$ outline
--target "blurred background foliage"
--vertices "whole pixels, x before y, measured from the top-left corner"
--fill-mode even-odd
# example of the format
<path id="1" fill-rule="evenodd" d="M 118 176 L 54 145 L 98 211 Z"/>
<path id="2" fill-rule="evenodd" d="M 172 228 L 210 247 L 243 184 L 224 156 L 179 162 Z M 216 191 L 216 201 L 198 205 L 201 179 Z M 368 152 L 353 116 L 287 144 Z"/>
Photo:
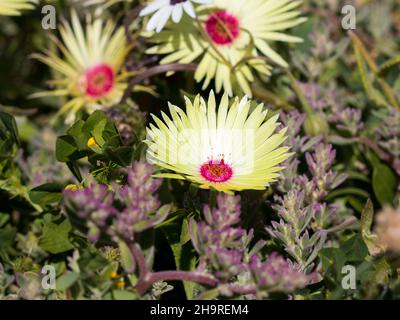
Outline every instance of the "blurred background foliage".
<path id="1" fill-rule="evenodd" d="M 361 219 L 369 197 L 375 212 L 386 205 L 398 206 L 400 166 L 400 120 L 398 103 L 400 95 L 400 2 L 396 0 L 356 0 L 352 1 L 330 0 L 305 0 L 303 10 L 309 21 L 292 30 L 293 34 L 303 38 L 305 42 L 288 47 L 276 45 L 291 67 L 291 72 L 276 68 L 269 79 L 258 79 L 252 84 L 255 98 L 276 111 L 290 112 L 298 108 L 307 115 L 302 131 L 309 136 L 323 136 L 324 141 L 333 145 L 337 152 L 335 170 L 347 174 L 348 178 L 344 185 L 328 194 L 327 200 L 338 205 L 343 219 L 353 215 Z M 60 224 L 56 230 L 48 228 L 44 237 L 43 225 L 57 221 L 60 217 L 51 210 L 44 210 L 27 195 L 32 188 L 51 182 L 63 185 L 77 182 L 65 165 L 56 161 L 55 150 L 57 136 L 65 135 L 68 127 L 62 124 L 52 125 L 52 118 L 62 104 L 59 98 L 30 99 L 30 95 L 46 88 L 50 75 L 48 67 L 30 58 L 32 54 L 50 46 L 49 34 L 58 30 L 43 30 L 41 26 L 42 12 L 40 7 L 19 17 L 0 17 L 0 111 L 13 115 L 16 122 L 3 113 L 0 123 L 10 134 L 18 127 L 19 137 L 1 136 L 2 146 L 0 173 L 0 260 L 9 260 L 14 270 L 27 272 L 12 285 L 30 287 L 21 293 L 23 298 L 36 298 L 40 290 L 33 272 L 39 268 L 38 262 L 53 260 L 61 277 L 60 286 L 68 288 L 78 280 L 76 274 L 84 270 L 90 278 L 91 268 L 109 273 L 116 272 L 119 250 L 103 246 L 99 252 L 88 244 L 83 259 L 76 250 L 71 257 L 61 250 L 61 255 L 50 256 L 51 250 L 38 240 L 53 233 L 68 234 L 70 226 Z M 185 72 L 166 77 L 162 75 L 146 80 L 143 84 L 152 88 L 156 94 L 134 93 L 126 103 L 105 111 L 114 122 L 127 145 L 144 138 L 144 129 L 151 112 L 158 114 L 167 108 L 166 100 L 181 105 L 183 93 L 190 95 L 202 92 L 190 73 Z M 321 252 L 322 267 L 329 271 L 325 280 L 329 293 L 316 289 L 315 298 L 346 298 L 397 297 L 400 293 L 398 281 L 389 284 L 386 280 L 389 273 L 386 260 L 379 260 L 380 266 L 374 276 L 377 283 L 387 285 L 386 290 L 368 289 L 371 272 L 363 277 L 364 289 L 348 295 L 335 287 L 335 279 L 339 277 L 338 271 L 345 261 L 354 261 L 369 272 L 368 252 L 358 239 L 343 238 L 331 240 L 348 248 L 344 255 L 328 248 Z M 110 286 L 115 286 L 114 298 L 134 298 L 133 292 L 119 291 L 122 286 L 115 277 L 107 284 L 96 279 L 97 288 L 92 286 L 91 298 L 112 298 L 104 294 Z M 352 33 L 341 28 L 342 8 L 346 4 L 355 5 L 357 15 L 357 28 Z M 264 209 L 270 205 L 263 200 L 270 199 L 271 193 L 262 194 L 262 202 L 256 193 L 248 192 L 243 195 L 242 207 L 250 212 L 255 207 Z M 164 200 L 176 197 L 175 201 L 189 207 L 198 205 L 197 201 L 204 200 L 201 196 L 192 198 L 190 192 L 171 195 L 166 182 L 162 187 Z M 158 61 L 143 54 L 147 44 L 140 40 L 126 65 L 134 66 L 144 61 L 154 64 Z M 118 3 L 100 14 L 111 16 L 121 23 L 134 3 Z M 68 17 L 71 6 L 81 6 L 76 1 L 42 1 L 57 6 L 57 21 Z M 171 289 L 166 284 L 158 283 L 148 298 L 156 298 Z M 0 291 L 10 285 L 10 274 L 4 273 L 0 263 Z M 76 234 L 66 245 L 67 251 L 83 240 Z M 60 290 L 58 298 L 67 298 L 71 292 Z M 257 214 L 243 222 L 254 226 Z M 183 190 L 183 185 L 171 181 L 176 191 Z M 355 257 L 351 255 L 352 248 L 365 253 Z M 329 265 L 329 259 L 335 256 L 338 266 Z M 174 263 L 167 259 L 161 267 Z M 366 224 L 367 236 L 371 225 Z"/>

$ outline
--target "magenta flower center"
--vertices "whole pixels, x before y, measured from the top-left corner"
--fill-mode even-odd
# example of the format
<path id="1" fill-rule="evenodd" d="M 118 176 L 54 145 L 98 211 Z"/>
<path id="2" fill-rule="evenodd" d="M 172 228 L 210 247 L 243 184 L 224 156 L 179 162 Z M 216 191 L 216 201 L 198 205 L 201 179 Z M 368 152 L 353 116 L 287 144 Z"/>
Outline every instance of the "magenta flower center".
<path id="1" fill-rule="evenodd" d="M 235 39 L 239 36 L 240 32 L 239 22 L 237 18 L 229 13 L 225 11 L 217 11 L 209 16 L 206 22 L 206 30 L 213 42 L 219 45 L 228 45 L 233 43 Z"/>
<path id="2" fill-rule="evenodd" d="M 229 180 L 232 176 L 233 172 L 232 168 L 221 159 L 222 160 L 211 160 L 205 163 L 201 166 L 200 171 L 201 175 L 207 180 L 211 182 L 225 182 Z"/>
<path id="3" fill-rule="evenodd" d="M 97 98 L 101 97 L 110 92 L 113 88 L 115 84 L 115 75 L 113 69 L 109 66 L 105 64 L 100 64 L 87 69 L 83 77 L 83 84 L 86 95 L 93 98 Z"/>

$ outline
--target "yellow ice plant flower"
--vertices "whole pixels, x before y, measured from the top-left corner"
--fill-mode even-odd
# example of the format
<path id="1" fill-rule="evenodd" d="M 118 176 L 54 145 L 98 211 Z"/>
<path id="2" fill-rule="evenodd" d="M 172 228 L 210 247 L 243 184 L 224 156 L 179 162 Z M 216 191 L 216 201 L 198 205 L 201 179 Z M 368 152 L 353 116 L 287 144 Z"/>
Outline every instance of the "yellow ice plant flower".
<path id="1" fill-rule="evenodd" d="M 165 30 L 158 34 L 147 34 L 149 40 L 156 45 L 148 50 L 148 54 L 164 54 L 168 55 L 160 62 L 163 64 L 176 62 L 183 63 L 199 62 L 194 78 L 199 82 L 203 81 L 203 91 L 214 80 L 217 93 L 223 90 L 232 96 L 235 88 L 240 87 L 243 92 L 250 96 L 252 95 L 250 84 L 254 79 L 253 69 L 262 76 L 269 75 L 272 67 L 267 63 L 267 59 L 283 67 L 287 67 L 285 60 L 269 46 L 271 41 L 295 42 L 302 42 L 301 38 L 286 34 L 284 31 L 305 21 L 300 12 L 297 8 L 302 4 L 302 0 L 215 0 L 212 5 L 205 5 L 198 8 L 196 22 L 184 16 L 179 24 L 168 24 Z"/>
<path id="2" fill-rule="evenodd" d="M 0 0 L 0 17 L 1 15 L 10 16 L 16 16 L 20 15 L 22 10 L 33 9 L 35 5 L 36 5 L 38 1 L 36 0 Z"/>
<path id="3" fill-rule="evenodd" d="M 53 36 L 52 40 L 61 52 L 62 57 L 48 49 L 42 54 L 33 55 L 39 60 L 46 64 L 59 73 L 59 77 L 50 82 L 56 89 L 38 93 L 33 96 L 67 96 L 71 98 L 61 109 L 59 113 L 67 115 L 66 122 L 74 121 L 76 113 L 83 108 L 90 112 L 96 109 L 113 105 L 119 101 L 127 87 L 127 79 L 130 75 L 124 68 L 124 61 L 131 48 L 127 43 L 123 27 L 116 28 L 115 24 L 111 21 L 103 22 L 99 17 L 92 21 L 89 16 L 85 30 L 82 26 L 75 11 L 71 13 L 72 24 L 64 22 L 60 29 L 61 41 Z"/>
<path id="4" fill-rule="evenodd" d="M 279 173 L 283 168 L 279 165 L 290 156 L 288 148 L 281 146 L 285 139 L 286 128 L 275 132 L 279 124 L 277 115 L 267 118 L 267 112 L 262 104 L 254 107 L 246 96 L 242 99 L 236 98 L 231 101 L 226 93 L 222 98 L 217 111 L 217 103 L 213 92 L 211 92 L 207 102 L 198 95 L 193 102 L 186 98 L 186 112 L 174 105 L 169 104 L 170 117 L 162 112 L 162 120 L 153 115 L 155 123 L 150 125 L 145 143 L 148 145 L 147 156 L 148 161 L 172 172 L 156 174 L 157 177 L 180 179 L 186 179 L 195 183 L 206 189 L 212 188 L 227 193 L 248 189 L 262 190 L 279 177 Z"/>

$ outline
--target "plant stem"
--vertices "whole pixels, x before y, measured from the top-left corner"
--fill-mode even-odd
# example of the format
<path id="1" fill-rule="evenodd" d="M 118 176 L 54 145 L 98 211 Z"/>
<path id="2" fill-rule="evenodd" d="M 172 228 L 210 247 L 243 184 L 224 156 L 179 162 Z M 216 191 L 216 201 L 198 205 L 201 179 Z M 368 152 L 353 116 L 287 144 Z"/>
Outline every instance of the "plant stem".
<path id="1" fill-rule="evenodd" d="M 146 260 L 144 255 L 141 249 L 137 243 L 134 243 L 130 242 L 129 245 L 129 247 L 136 262 L 137 262 L 139 270 L 139 277 L 141 278 L 145 278 L 149 272 L 147 266 Z"/>
<path id="2" fill-rule="evenodd" d="M 214 287 L 218 285 L 218 280 L 211 275 L 194 271 L 195 272 L 181 271 L 170 271 L 150 272 L 147 266 L 145 257 L 139 245 L 130 241 L 128 245 L 132 253 L 132 254 L 138 265 L 139 273 L 139 280 L 136 285 L 137 292 L 141 295 L 145 294 L 148 289 L 152 286 L 152 284 L 158 281 L 171 281 L 175 280 L 180 281 L 189 281 L 198 283 Z"/>
<path id="3" fill-rule="evenodd" d="M 293 75 L 290 70 L 288 70 L 287 68 L 286 73 L 288 76 L 291 83 L 292 87 L 296 94 L 302 106 L 304 112 L 310 115 L 314 114 L 314 112 L 311 106 L 308 102 L 297 81 Z"/>
<path id="4" fill-rule="evenodd" d="M 174 64 L 159 65 L 148 69 L 142 73 L 132 79 L 129 83 L 124 93 L 124 94 L 119 103 L 121 104 L 125 102 L 129 96 L 133 89 L 135 85 L 139 84 L 146 79 L 150 78 L 154 76 L 172 71 L 195 71 L 198 65 L 194 64 L 186 64 L 172 63 Z"/>
<path id="5" fill-rule="evenodd" d="M 328 233 L 332 233 L 344 230 L 345 229 L 349 226 L 350 226 L 356 223 L 359 220 L 355 217 L 352 217 L 346 220 L 342 223 L 341 224 L 326 230 Z"/>
<path id="6" fill-rule="evenodd" d="M 228 285 L 229 290 L 230 290 L 236 294 L 245 295 L 252 294 L 256 294 L 257 292 L 257 287 L 253 285 L 246 285 L 244 286 L 236 284 L 232 284 Z"/>
<path id="7" fill-rule="evenodd" d="M 133 38 L 131 33 L 130 30 L 130 26 L 133 21 L 139 16 L 139 14 L 143 7 L 142 6 L 141 4 L 130 11 L 128 15 L 125 18 L 123 22 L 124 27 L 125 29 L 125 33 L 128 43 L 132 44 L 136 39 L 139 35 L 136 36 L 135 39 Z"/>
<path id="8" fill-rule="evenodd" d="M 371 56 L 368 52 L 365 46 L 358 36 L 353 32 L 349 30 L 349 34 L 353 42 L 355 49 L 359 51 L 364 58 L 374 75 L 384 94 L 388 100 L 391 105 L 399 110 L 400 110 L 400 103 L 398 100 L 395 92 L 387 82 L 381 77 L 382 73 L 380 69 Z M 389 62 L 392 63 L 394 62 Z"/>

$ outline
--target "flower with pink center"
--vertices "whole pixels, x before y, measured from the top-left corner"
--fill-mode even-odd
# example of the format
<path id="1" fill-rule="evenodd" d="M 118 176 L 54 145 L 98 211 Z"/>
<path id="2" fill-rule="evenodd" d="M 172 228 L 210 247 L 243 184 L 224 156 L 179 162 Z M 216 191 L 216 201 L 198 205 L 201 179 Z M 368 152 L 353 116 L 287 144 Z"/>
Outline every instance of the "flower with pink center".
<path id="1" fill-rule="evenodd" d="M 165 27 L 171 17 L 174 23 L 179 23 L 182 19 L 185 12 L 187 16 L 192 18 L 196 18 L 196 8 L 195 4 L 203 5 L 206 4 L 211 4 L 213 0 L 153 0 L 140 11 L 140 16 L 152 15 L 147 24 L 146 28 L 149 33 L 154 31 L 159 32 Z"/>
<path id="2" fill-rule="evenodd" d="M 84 89 L 86 95 L 92 98 L 96 99 L 105 95 L 111 91 L 114 87 L 115 81 L 115 75 L 113 69 L 109 66 L 105 64 L 101 64 L 91 67 L 86 70 L 82 80 L 82 85 Z"/>
<path id="3" fill-rule="evenodd" d="M 82 24 L 76 11 L 71 11 L 71 22 L 64 21 L 59 28 L 60 39 L 52 38 L 54 46 L 60 49 L 55 52 L 47 50 L 43 53 L 34 55 L 34 57 L 59 73 L 59 77 L 52 82 L 53 90 L 35 93 L 32 97 L 56 96 L 68 97 L 56 117 L 63 117 L 65 123 L 72 124 L 76 119 L 77 115 L 83 112 L 91 114 L 94 110 L 107 108 L 116 104 L 122 97 L 128 85 L 129 72 L 125 67 L 126 58 L 132 48 L 127 42 L 124 26 L 119 27 L 111 20 L 105 21 L 103 17 L 92 18 L 89 14 L 86 24 Z"/>
<path id="4" fill-rule="evenodd" d="M 144 37 L 152 37 L 151 42 L 154 46 L 145 51 L 150 54 L 165 55 L 160 64 L 179 63 L 193 63 L 197 65 L 194 77 L 196 81 L 203 83 L 202 90 L 206 89 L 213 81 L 217 92 L 226 92 L 232 97 L 239 89 L 251 98 L 253 93 L 252 85 L 256 75 L 264 80 L 271 76 L 272 66 L 269 61 L 277 65 L 288 68 L 288 64 L 274 48 L 272 44 L 276 41 L 293 43 L 302 42 L 301 38 L 289 34 L 285 31 L 304 22 L 306 18 L 301 16 L 299 8 L 303 0 L 213 0 L 211 4 L 206 4 L 202 1 L 197 1 L 203 5 L 196 7 L 197 18 L 194 22 L 186 17 L 175 24 L 168 24 L 167 29 L 156 34 L 145 34 Z M 155 15 L 156 22 L 164 22 L 168 15 L 164 14 Z M 170 0 L 157 0 L 163 2 L 170 4 Z M 151 27 L 155 28 L 156 23 L 149 24 Z"/>
<path id="5" fill-rule="evenodd" d="M 201 174 L 207 181 L 212 182 L 225 182 L 229 180 L 232 176 L 233 175 L 233 171 L 231 167 L 223 161 L 225 160 L 223 159 L 219 160 L 211 160 L 205 163 L 201 166 L 200 171 Z"/>
<path id="6" fill-rule="evenodd" d="M 235 39 L 239 36 L 240 32 L 240 28 L 238 19 L 233 15 L 226 11 L 222 10 L 214 13 L 210 15 L 206 22 L 205 28 L 208 34 L 214 43 L 221 45 L 228 45 L 233 43 Z"/>
<path id="7" fill-rule="evenodd" d="M 160 177 L 176 179 L 186 179 L 204 189 L 211 189 L 228 193 L 249 189 L 254 190 L 263 190 L 279 177 L 280 166 L 290 155 L 287 147 L 280 147 L 285 139 L 286 128 L 274 133 L 278 126 L 278 115 L 267 118 L 267 112 L 261 104 L 254 109 L 250 108 L 252 104 L 246 97 L 230 101 L 226 93 L 218 104 L 212 91 L 211 92 L 207 101 L 198 96 L 192 101 L 185 97 L 186 112 L 176 106 L 170 105 L 170 117 L 162 112 L 162 120 L 152 115 L 156 125 L 151 123 L 147 131 L 147 161 L 169 171 L 154 174 L 154 177 Z"/>

